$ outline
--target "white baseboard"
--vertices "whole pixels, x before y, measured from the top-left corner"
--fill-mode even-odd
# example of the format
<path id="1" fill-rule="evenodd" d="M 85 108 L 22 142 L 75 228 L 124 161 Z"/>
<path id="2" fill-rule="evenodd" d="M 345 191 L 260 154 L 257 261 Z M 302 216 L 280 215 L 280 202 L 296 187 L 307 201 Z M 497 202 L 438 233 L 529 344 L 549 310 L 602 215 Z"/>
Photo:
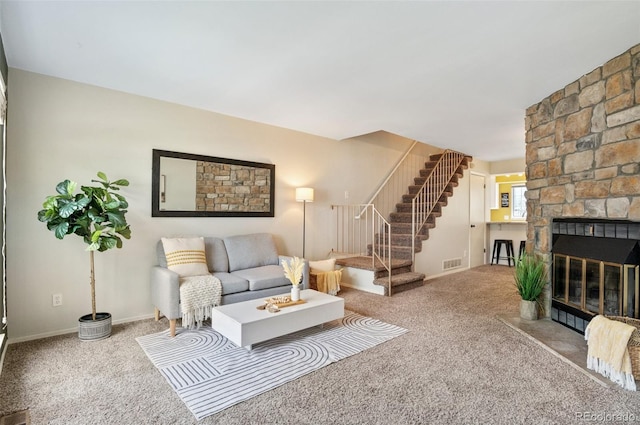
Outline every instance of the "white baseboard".
<path id="1" fill-rule="evenodd" d="M 7 343 L 10 344 L 23 342 L 56 336 L 61 335 L 69 334 L 78 332 L 78 328 L 76 326 L 75 328 L 65 329 L 59 330 L 16 338 L 8 338 Z M 147 314 L 123 319 L 113 320 L 111 325 L 114 325 L 144 320 L 155 317 L 154 314 Z"/>
<path id="2" fill-rule="evenodd" d="M 471 269 L 468 267 L 461 267 L 452 270 L 434 275 L 427 276 L 426 275 L 425 280 L 431 280 L 440 277 L 457 273 Z"/>
<path id="3" fill-rule="evenodd" d="M 384 295 L 384 288 L 378 285 L 367 286 L 357 285 L 352 285 L 348 283 L 342 282 L 340 284 L 341 286 L 350 288 L 378 295 Z"/>

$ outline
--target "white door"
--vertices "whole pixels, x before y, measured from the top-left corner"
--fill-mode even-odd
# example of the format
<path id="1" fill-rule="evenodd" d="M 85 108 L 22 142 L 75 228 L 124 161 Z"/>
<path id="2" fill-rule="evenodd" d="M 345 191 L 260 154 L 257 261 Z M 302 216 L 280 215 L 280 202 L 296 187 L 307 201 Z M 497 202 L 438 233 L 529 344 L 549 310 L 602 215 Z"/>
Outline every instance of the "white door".
<path id="1" fill-rule="evenodd" d="M 485 213 L 485 176 L 471 173 L 470 186 L 470 221 L 470 268 L 484 265 L 486 260 L 485 245 L 485 234 L 486 230 Z"/>

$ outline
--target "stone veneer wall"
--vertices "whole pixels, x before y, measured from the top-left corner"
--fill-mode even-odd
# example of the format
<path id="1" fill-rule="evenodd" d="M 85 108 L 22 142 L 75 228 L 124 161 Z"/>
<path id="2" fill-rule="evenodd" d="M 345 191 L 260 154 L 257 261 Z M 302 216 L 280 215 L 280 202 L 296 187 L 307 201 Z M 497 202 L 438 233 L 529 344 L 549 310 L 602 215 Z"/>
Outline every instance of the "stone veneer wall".
<path id="1" fill-rule="evenodd" d="M 227 211 L 250 212 L 270 212 L 270 170 L 266 169 L 220 163 L 198 161 L 196 167 L 196 211 Z"/>
<path id="2" fill-rule="evenodd" d="M 525 121 L 526 134 L 527 216 L 527 251 L 540 254 L 551 265 L 551 223 L 555 217 L 583 217 L 640 221 L 640 43 L 527 109 Z M 550 310 L 550 288 L 546 295 L 546 313 Z"/>

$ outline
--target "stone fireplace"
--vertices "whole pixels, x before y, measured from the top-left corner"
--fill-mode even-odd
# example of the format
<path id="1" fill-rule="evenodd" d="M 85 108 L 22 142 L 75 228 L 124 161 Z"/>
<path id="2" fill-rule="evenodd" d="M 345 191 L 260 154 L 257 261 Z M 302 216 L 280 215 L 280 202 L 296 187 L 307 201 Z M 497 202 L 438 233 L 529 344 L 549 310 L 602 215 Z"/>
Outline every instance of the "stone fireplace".
<path id="1" fill-rule="evenodd" d="M 637 297 L 637 284 L 631 288 L 623 288 L 624 279 L 637 279 L 637 270 L 632 261 L 639 237 L 629 237 L 629 228 L 634 233 L 640 224 L 640 43 L 526 109 L 525 123 L 526 132 L 527 214 L 527 251 L 541 255 L 548 264 L 549 284 L 545 294 L 545 314 L 549 317 L 573 321 L 573 328 L 578 330 L 596 313 L 621 313 L 638 317 L 637 299 L 631 310 L 625 300 L 625 291 L 634 290 L 633 297 Z M 562 273 L 571 276 L 565 287 L 552 287 L 552 277 Z M 618 226 L 627 230 L 626 243 L 617 237 Z M 606 253 L 605 258 L 592 258 L 594 249 Z M 592 248 L 590 242 L 604 242 L 604 248 Z M 618 252 L 630 248 L 627 257 Z M 619 257 L 609 258 L 615 249 Z M 601 231 L 604 237 L 596 237 L 594 233 Z M 620 279 L 613 278 L 619 271 Z M 578 252 L 569 252 L 576 247 Z M 630 270 L 636 270 L 633 277 Z"/>

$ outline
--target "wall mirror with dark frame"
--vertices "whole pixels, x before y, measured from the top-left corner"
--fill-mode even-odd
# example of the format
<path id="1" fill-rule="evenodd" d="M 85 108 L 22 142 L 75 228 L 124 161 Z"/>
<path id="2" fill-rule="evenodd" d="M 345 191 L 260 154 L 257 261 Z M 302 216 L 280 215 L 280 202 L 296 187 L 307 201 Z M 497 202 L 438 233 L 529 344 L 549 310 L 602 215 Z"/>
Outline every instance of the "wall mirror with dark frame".
<path id="1" fill-rule="evenodd" d="M 152 172 L 152 217 L 274 217 L 275 177 L 275 165 L 262 163 L 153 149 Z"/>

